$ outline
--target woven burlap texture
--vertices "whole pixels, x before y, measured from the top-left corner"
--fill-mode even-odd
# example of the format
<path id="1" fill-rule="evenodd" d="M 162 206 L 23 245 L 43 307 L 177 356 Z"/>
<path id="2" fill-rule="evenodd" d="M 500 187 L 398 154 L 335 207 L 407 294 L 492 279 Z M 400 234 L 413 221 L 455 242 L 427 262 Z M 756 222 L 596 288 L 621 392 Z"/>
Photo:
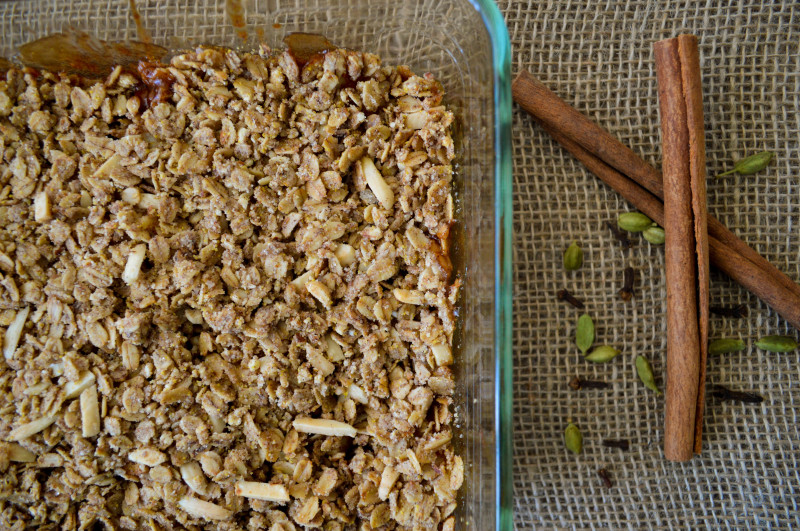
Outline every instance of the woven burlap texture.
<path id="1" fill-rule="evenodd" d="M 747 405 L 707 400 L 703 455 L 685 464 L 670 464 L 663 459 L 663 400 L 640 385 L 632 362 L 638 353 L 652 360 L 659 385 L 664 386 L 665 338 L 665 302 L 663 250 L 633 235 L 634 248 L 623 251 L 603 223 L 632 208 L 563 151 L 522 111 L 515 107 L 513 126 L 514 182 L 514 506 L 516 529 L 584 528 L 759 528 L 787 529 L 800 527 L 800 427 L 796 404 L 800 404 L 798 353 L 770 354 L 753 347 L 762 334 L 797 333 L 755 297 L 716 273 L 712 278 L 712 303 L 720 305 L 746 304 L 751 314 L 746 319 L 712 318 L 712 337 L 740 337 L 749 345 L 745 351 L 710 359 L 707 381 L 763 394 L 763 404 Z M 682 2 L 544 0 L 527 2 L 499 2 L 512 40 L 512 71 L 529 70 L 559 95 L 603 125 L 651 163 L 660 167 L 658 107 L 652 43 L 688 31 L 699 36 L 705 101 L 708 172 L 712 176 L 729 168 L 732 160 L 765 149 L 775 151 L 777 160 L 757 176 L 708 179 L 709 210 L 794 280 L 800 282 L 800 146 L 800 8 L 792 2 L 739 2 L 733 7 L 718 7 L 726 2 Z M 84 2 L 34 2 L 27 0 L 4 5 L 7 16 L 44 10 L 49 17 L 21 17 L 25 24 L 4 25 L 3 49 L 61 29 L 58 20 L 87 20 L 81 26 L 102 28 L 105 34 L 133 37 L 128 2 L 110 2 L 95 10 L 87 10 Z M 583 299 L 597 326 L 597 342 L 616 346 L 624 352 L 609 364 L 592 366 L 582 360 L 572 340 L 579 311 L 555 300 L 555 291 L 563 286 Z M 218 37 L 234 33 L 223 17 L 221 25 L 176 27 L 167 1 L 139 7 L 155 35 L 176 35 L 178 44 L 195 35 Z M 564 272 L 561 255 L 572 240 L 579 241 L 585 252 L 585 265 L 577 272 Z M 570 418 L 584 433 L 584 452 L 577 457 L 564 448 L 563 432 Z M 573 392 L 566 383 L 574 375 L 610 382 L 611 390 Z M 617 295 L 626 265 L 636 270 L 636 297 L 624 304 Z M 601 447 L 605 438 L 629 439 L 629 452 Z M 596 473 L 603 466 L 615 481 L 612 489 L 604 488 Z"/>
<path id="2" fill-rule="evenodd" d="M 640 354 L 650 359 L 663 389 L 665 366 L 665 295 L 663 250 L 634 235 L 632 249 L 623 250 L 603 223 L 632 208 L 557 145 L 516 105 L 513 118 L 515 267 L 514 282 L 514 504 L 516 528 L 759 528 L 787 529 L 800 527 L 799 418 L 798 353 L 772 354 L 756 349 L 753 343 L 763 334 L 798 334 L 756 298 L 720 274 L 712 276 L 712 305 L 746 304 L 751 314 L 745 319 L 711 317 L 711 337 L 740 337 L 748 345 L 745 351 L 709 359 L 708 382 L 763 394 L 763 404 L 746 405 L 707 399 L 702 455 L 685 464 L 668 463 L 662 455 L 664 400 L 645 388 L 636 377 L 633 358 Z M 512 71 L 528 70 L 571 104 L 597 121 L 656 167 L 660 167 L 660 135 L 652 43 L 685 32 L 699 36 L 706 123 L 709 211 L 794 280 L 800 280 L 800 169 L 798 147 L 800 124 L 800 8 L 791 2 L 747 3 L 725 8 L 722 2 L 552 1 L 501 4 L 512 42 Z M 624 352 L 605 366 L 583 362 L 574 343 L 575 323 L 581 312 L 554 299 L 558 288 L 567 288 L 583 299 L 597 326 L 597 344 L 610 343 Z M 731 161 L 761 150 L 775 151 L 777 161 L 755 176 L 711 177 L 731 167 Z M 574 456 L 565 449 L 562 435 L 570 418 L 584 434 L 584 453 Z M 562 253 L 576 239 L 585 251 L 585 264 L 577 273 L 563 270 Z M 572 391 L 566 383 L 574 375 L 611 382 L 609 391 Z M 626 304 L 617 295 L 626 265 L 636 270 L 636 297 Z M 602 447 L 602 439 L 629 439 L 628 452 Z M 606 490 L 596 473 L 607 468 L 615 485 Z"/>

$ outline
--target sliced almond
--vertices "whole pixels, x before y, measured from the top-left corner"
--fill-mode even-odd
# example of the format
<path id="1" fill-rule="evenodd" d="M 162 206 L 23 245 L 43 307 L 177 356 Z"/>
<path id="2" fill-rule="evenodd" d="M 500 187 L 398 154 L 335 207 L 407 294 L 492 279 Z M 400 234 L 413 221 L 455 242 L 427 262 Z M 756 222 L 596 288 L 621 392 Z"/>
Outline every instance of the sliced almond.
<path id="1" fill-rule="evenodd" d="M 327 376 L 331 374 L 335 371 L 335 365 L 324 356 L 322 352 L 316 349 L 312 349 L 307 352 L 307 358 L 311 365 L 324 376 Z"/>
<path id="2" fill-rule="evenodd" d="M 26 306 L 18 311 L 13 322 L 8 327 L 5 336 L 3 352 L 6 360 L 12 359 L 17 346 L 19 341 L 27 318 L 30 311 L 30 308 Z"/>
<path id="3" fill-rule="evenodd" d="M 447 444 L 451 441 L 452 437 L 452 433 L 448 431 L 439 432 L 430 437 L 430 439 L 424 446 L 425 451 L 432 451 L 437 449 Z"/>
<path id="4" fill-rule="evenodd" d="M 45 222 L 51 220 L 52 218 L 51 202 L 49 196 L 44 192 L 40 192 L 36 197 L 34 201 L 34 218 L 36 222 Z"/>
<path id="5" fill-rule="evenodd" d="M 201 495 L 205 495 L 207 487 L 206 479 L 199 464 L 193 460 L 180 466 L 180 470 L 182 478 L 187 485 L 195 492 Z"/>
<path id="6" fill-rule="evenodd" d="M 313 277 L 313 271 L 307 271 L 293 280 L 292 279 L 291 284 L 300 289 L 304 288 L 309 282 Z"/>
<path id="7" fill-rule="evenodd" d="M 142 265 L 146 255 L 147 248 L 146 244 L 139 244 L 133 248 L 128 256 L 124 270 L 121 277 L 126 284 L 130 284 L 138 279 Z"/>
<path id="8" fill-rule="evenodd" d="M 355 437 L 358 431 L 352 426 L 342 422 L 326 419 L 317 419 L 305 417 L 299 417 L 293 423 L 293 427 L 299 432 L 332 436 L 342 436 Z"/>
<path id="9" fill-rule="evenodd" d="M 138 204 L 141 199 L 141 193 L 139 189 L 134 187 L 130 187 L 123 190 L 120 195 L 122 200 L 127 203 L 133 205 Z"/>
<path id="10" fill-rule="evenodd" d="M 0 250 L 0 269 L 6 272 L 11 272 L 15 269 L 15 264 L 13 260 L 7 255 Z"/>
<path id="11" fill-rule="evenodd" d="M 409 448 L 406 452 L 406 456 L 408 460 L 417 473 L 420 474 L 422 473 L 422 469 L 418 459 L 414 451 Z"/>
<path id="12" fill-rule="evenodd" d="M 336 249 L 334 253 L 337 259 L 342 267 L 346 267 L 352 264 L 356 259 L 356 251 L 351 245 L 347 244 L 340 244 Z"/>
<path id="13" fill-rule="evenodd" d="M 397 99 L 397 104 L 399 109 L 403 112 L 415 112 L 421 110 L 423 107 L 422 103 L 419 99 L 409 95 L 405 95 Z"/>
<path id="14" fill-rule="evenodd" d="M 327 307 L 330 307 L 332 303 L 331 292 L 327 286 L 318 280 L 314 280 L 307 283 L 306 288 L 310 294 L 320 302 Z"/>
<path id="15" fill-rule="evenodd" d="M 394 194 L 373 162 L 369 157 L 363 157 L 360 162 L 364 176 L 370 188 L 383 207 L 388 210 L 392 208 L 395 199 Z"/>
<path id="16" fill-rule="evenodd" d="M 379 498 L 382 500 L 387 500 L 393 486 L 400 474 L 392 465 L 387 465 L 383 471 L 379 487 Z"/>
<path id="17" fill-rule="evenodd" d="M 213 520 L 228 520 L 232 515 L 231 511 L 220 506 L 191 496 L 186 496 L 177 503 L 184 511 L 194 517 Z"/>
<path id="18" fill-rule="evenodd" d="M 354 384 L 350 384 L 348 390 L 348 394 L 353 400 L 362 404 L 368 404 L 368 398 L 365 392 L 358 386 Z"/>
<path id="19" fill-rule="evenodd" d="M 94 173 L 92 177 L 104 177 L 109 175 L 111 171 L 118 167 L 121 159 L 121 156 L 115 153 L 114 153 L 101 165 L 97 169 Z"/>
<path id="20" fill-rule="evenodd" d="M 63 375 L 63 363 L 59 362 L 51 364 L 50 363 L 49 367 L 54 377 L 58 377 L 62 375 Z"/>
<path id="21" fill-rule="evenodd" d="M 154 208 L 158 208 L 159 202 L 157 198 L 154 194 L 148 193 L 141 193 L 139 199 L 138 206 L 144 209 Z"/>
<path id="22" fill-rule="evenodd" d="M 286 503 L 290 501 L 290 497 L 286 488 L 282 485 L 259 482 L 239 481 L 235 486 L 235 494 L 241 496 L 255 499 L 280 503 Z"/>
<path id="23" fill-rule="evenodd" d="M 416 305 L 420 305 L 424 304 L 425 300 L 424 293 L 418 290 L 394 289 L 393 292 L 394 297 L 400 302 L 403 303 Z"/>
<path id="24" fill-rule="evenodd" d="M 405 235 L 413 247 L 417 250 L 427 250 L 430 246 L 430 241 L 422 230 L 414 226 L 410 226 L 406 231 Z"/>
<path id="25" fill-rule="evenodd" d="M 63 456 L 57 453 L 52 452 L 42 455 L 37 461 L 37 466 L 41 468 L 54 468 L 63 466 L 64 460 Z"/>
<path id="26" fill-rule="evenodd" d="M 319 510 L 319 500 L 316 496 L 311 496 L 304 501 L 297 511 L 294 519 L 303 526 L 311 526 L 313 521 Z"/>
<path id="27" fill-rule="evenodd" d="M 430 348 L 438 366 L 449 365 L 453 363 L 453 360 L 451 348 L 445 344 L 440 344 L 436 345 L 432 345 Z"/>
<path id="28" fill-rule="evenodd" d="M 327 334 L 325 337 L 326 348 L 329 359 L 334 362 L 339 362 L 344 360 L 344 354 L 342 349 L 340 345 L 332 338 L 330 334 Z"/>
<path id="29" fill-rule="evenodd" d="M 100 430 L 100 420 L 98 398 L 96 385 L 92 384 L 80 394 L 80 405 L 82 417 L 82 436 L 85 438 L 93 437 L 99 434 Z"/>
<path id="30" fill-rule="evenodd" d="M 31 452 L 25 448 L 16 443 L 12 443 L 8 445 L 8 456 L 10 461 L 27 463 L 36 461 L 36 456 Z"/>
<path id="31" fill-rule="evenodd" d="M 253 98 L 255 94 L 255 87 L 256 85 L 254 81 L 248 80 L 242 77 L 234 79 L 233 84 L 234 88 L 237 93 L 245 102 L 249 103 Z"/>
<path id="32" fill-rule="evenodd" d="M 273 470 L 275 473 L 289 475 L 287 476 L 292 476 L 294 473 L 295 465 L 286 461 L 277 461 L 273 466 Z"/>
<path id="33" fill-rule="evenodd" d="M 54 415 L 45 416 L 33 421 L 29 422 L 18 427 L 11 431 L 8 436 L 8 440 L 15 441 L 20 441 L 28 438 L 42 431 L 54 423 L 58 417 Z"/>
<path id="34" fill-rule="evenodd" d="M 428 117 L 428 113 L 425 111 L 420 111 L 409 113 L 404 115 L 405 117 L 405 124 L 406 128 L 414 130 L 418 130 L 423 128 L 429 121 Z"/>
<path id="35" fill-rule="evenodd" d="M 27 388 L 23 391 L 24 394 L 30 396 L 35 396 L 40 394 L 52 385 L 47 381 L 43 381 L 38 384 L 31 386 Z"/>
<path id="36" fill-rule="evenodd" d="M 82 374 L 78 380 L 66 383 L 64 387 L 65 399 L 72 399 L 77 397 L 91 385 L 95 382 L 95 376 L 91 371 L 87 371 Z"/>
<path id="37" fill-rule="evenodd" d="M 181 386 L 173 389 L 165 389 L 158 397 L 159 402 L 163 405 L 170 405 L 190 398 L 192 394 L 189 388 L 185 386 Z"/>
<path id="38" fill-rule="evenodd" d="M 152 467 L 159 465 L 168 459 L 165 454 L 157 450 L 150 448 L 144 448 L 132 451 L 128 455 L 128 459 L 133 462 L 147 466 Z"/>

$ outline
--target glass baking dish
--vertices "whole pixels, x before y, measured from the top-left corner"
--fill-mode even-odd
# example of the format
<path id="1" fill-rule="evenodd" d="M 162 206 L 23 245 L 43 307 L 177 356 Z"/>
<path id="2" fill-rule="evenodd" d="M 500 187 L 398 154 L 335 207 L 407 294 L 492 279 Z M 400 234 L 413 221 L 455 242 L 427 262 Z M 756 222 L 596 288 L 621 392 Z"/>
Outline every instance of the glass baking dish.
<path id="1" fill-rule="evenodd" d="M 457 116 L 455 131 L 458 150 L 456 188 L 459 223 L 454 227 L 453 246 L 455 272 L 464 282 L 459 308 L 460 330 L 456 339 L 458 395 L 458 446 L 467 466 L 458 515 L 458 529 L 512 529 L 511 505 L 511 261 L 510 62 L 510 47 L 507 32 L 498 9 L 491 0 L 409 1 L 385 0 L 264 0 L 134 1 L 61 0 L 0 2 L 0 55 L 12 58 L 20 45 L 57 32 L 81 31 L 103 40 L 116 41 L 152 39 L 154 43 L 176 51 L 198 44 L 213 44 L 240 49 L 253 49 L 260 41 L 278 49 L 286 35 L 293 32 L 319 33 L 340 46 L 378 53 L 387 64 L 407 64 L 417 73 L 431 72 L 445 85 L 447 103 Z"/>

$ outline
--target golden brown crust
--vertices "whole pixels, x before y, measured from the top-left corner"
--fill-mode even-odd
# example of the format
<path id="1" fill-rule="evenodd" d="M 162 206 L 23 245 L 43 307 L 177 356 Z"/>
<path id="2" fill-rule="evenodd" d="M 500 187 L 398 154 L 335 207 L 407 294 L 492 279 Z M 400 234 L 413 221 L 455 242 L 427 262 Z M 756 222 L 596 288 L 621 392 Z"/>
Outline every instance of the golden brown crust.
<path id="1" fill-rule="evenodd" d="M 301 69 L 289 53 L 242 54 L 214 48 L 203 48 L 171 59 L 172 98 L 148 107 L 137 95 L 137 78 L 118 69 L 105 82 L 82 88 L 59 76 L 10 70 L 0 88 L 0 273 L 0 326 L 8 327 L 7 346 L 17 315 L 22 323 L 17 345 L 0 365 L 0 438 L 17 442 L 0 443 L 0 527 L 54 523 L 66 529 L 98 520 L 135 530 L 153 521 L 164 527 L 291 529 L 302 526 L 343 529 L 361 521 L 390 529 L 452 527 L 456 493 L 463 480 L 463 464 L 451 449 L 453 301 L 445 238 L 452 222 L 452 114 L 442 106 L 439 82 L 385 66 L 374 55 L 336 49 Z"/>

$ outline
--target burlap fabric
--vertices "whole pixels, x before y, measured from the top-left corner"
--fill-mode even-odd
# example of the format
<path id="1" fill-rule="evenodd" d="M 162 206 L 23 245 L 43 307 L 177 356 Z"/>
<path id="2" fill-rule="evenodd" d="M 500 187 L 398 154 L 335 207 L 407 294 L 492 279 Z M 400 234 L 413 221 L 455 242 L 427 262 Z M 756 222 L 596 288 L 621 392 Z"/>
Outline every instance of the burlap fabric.
<path id="1" fill-rule="evenodd" d="M 711 358 L 708 365 L 708 382 L 761 393 L 765 402 L 752 406 L 707 399 L 703 455 L 683 465 L 666 462 L 662 451 L 664 402 L 638 382 L 632 360 L 639 354 L 650 358 L 663 389 L 665 356 L 665 298 L 663 250 L 634 235 L 634 248 L 623 250 L 603 223 L 633 208 L 563 151 L 517 106 L 513 120 L 515 267 L 514 319 L 515 399 L 514 509 L 517 528 L 756 528 L 790 529 L 800 526 L 798 352 L 774 355 L 754 348 L 753 342 L 764 334 L 798 334 L 759 300 L 717 272 L 712 277 L 712 304 L 746 304 L 751 312 L 747 319 L 711 318 L 711 337 L 740 337 L 749 345 L 744 352 Z M 760 174 L 708 180 L 708 210 L 794 280 L 800 282 L 800 156 L 797 137 L 800 130 L 800 11 L 794 3 L 727 2 L 551 1 L 500 4 L 512 39 L 512 73 L 526 68 L 575 107 L 593 118 L 658 168 L 661 158 L 657 92 L 652 43 L 687 31 L 700 39 L 709 177 L 728 169 L 732 160 L 762 150 L 775 150 L 777 161 Z M 597 342 L 612 344 L 624 352 L 607 365 L 596 366 L 583 362 L 573 341 L 579 311 L 555 300 L 555 291 L 563 286 L 584 299 L 598 329 Z M 562 253 L 574 238 L 585 248 L 585 265 L 575 273 L 563 271 Z M 564 448 L 563 431 L 570 417 L 584 433 L 584 453 L 578 457 Z M 566 384 L 575 375 L 612 382 L 609 391 L 572 391 Z M 626 265 L 636 270 L 636 297 L 624 304 L 617 295 Z M 604 438 L 628 438 L 629 452 L 601 447 Z M 616 483 L 610 490 L 603 487 L 595 471 L 606 467 Z"/>
<path id="2" fill-rule="evenodd" d="M 712 318 L 712 337 L 741 337 L 748 344 L 746 351 L 710 359 L 707 381 L 763 394 L 764 404 L 746 405 L 707 400 L 703 455 L 686 464 L 670 464 L 663 459 L 663 400 L 638 383 L 632 362 L 638 353 L 651 359 L 662 389 L 665 357 L 665 302 L 663 250 L 633 236 L 634 247 L 623 251 L 603 223 L 632 208 L 550 140 L 525 113 L 515 108 L 513 125 L 515 265 L 514 320 L 515 382 L 514 506 L 516 528 L 764 528 L 787 529 L 800 527 L 800 431 L 796 404 L 800 404 L 798 353 L 772 354 L 757 350 L 752 343 L 764 334 L 797 333 L 757 299 L 719 274 L 712 276 L 712 303 L 722 305 L 746 304 L 751 312 L 747 319 Z M 652 42 L 684 32 L 699 35 L 705 100 L 708 171 L 712 176 L 728 168 L 732 160 L 763 149 L 775 150 L 778 160 L 757 176 L 708 179 L 709 211 L 796 281 L 800 281 L 800 145 L 800 9 L 790 1 L 771 3 L 684 2 L 542 0 L 536 2 L 500 3 L 512 39 L 512 71 L 527 69 L 569 102 L 605 126 L 651 163 L 660 166 L 659 128 Z M 1 2 L 2 51 L 62 28 L 62 19 L 99 30 L 103 38 L 135 38 L 127 2 L 86 2 Z M 614 362 L 598 366 L 585 363 L 573 343 L 575 322 L 580 312 L 555 299 L 555 290 L 564 287 L 584 299 L 597 327 L 597 343 L 609 343 L 624 351 Z M 198 35 L 226 39 L 234 32 L 225 20 L 206 27 L 199 16 L 185 15 L 190 24 L 177 27 L 173 4 L 157 1 L 139 6 L 156 37 L 163 31 L 179 46 Z M 583 269 L 569 274 L 562 269 L 562 253 L 572 240 L 578 240 L 586 253 Z M 563 447 L 563 430 L 571 418 L 584 433 L 584 454 L 575 457 Z M 612 390 L 573 392 L 566 383 L 574 375 L 611 382 Z M 636 269 L 636 297 L 624 304 L 617 295 L 626 265 Z M 629 439 L 629 452 L 601 447 L 604 438 Z M 610 490 L 603 487 L 595 471 L 606 467 L 615 482 Z M 186 10 L 208 9 L 190 2 L 177 4 Z"/>

